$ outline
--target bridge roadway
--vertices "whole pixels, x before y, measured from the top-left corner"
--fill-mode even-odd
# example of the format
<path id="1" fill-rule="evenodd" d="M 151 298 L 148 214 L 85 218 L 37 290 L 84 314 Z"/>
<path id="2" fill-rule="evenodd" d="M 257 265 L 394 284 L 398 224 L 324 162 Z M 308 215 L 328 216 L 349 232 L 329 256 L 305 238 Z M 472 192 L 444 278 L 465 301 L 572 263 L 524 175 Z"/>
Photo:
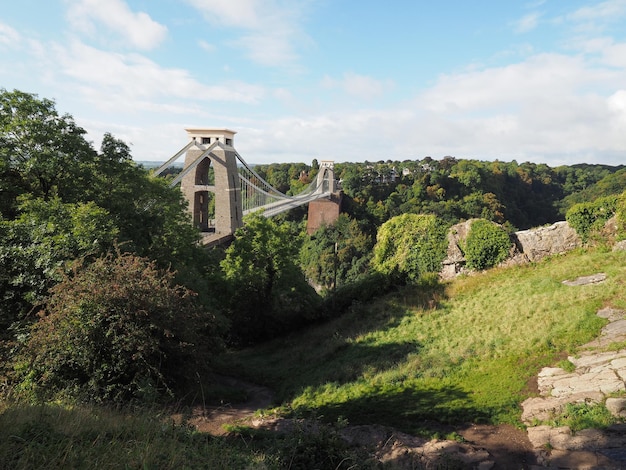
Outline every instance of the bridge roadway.
<path id="1" fill-rule="evenodd" d="M 262 211 L 261 214 L 266 217 L 272 217 L 281 213 L 302 205 L 308 204 L 311 201 L 326 197 L 326 198 L 330 197 L 331 193 L 330 191 L 316 191 L 303 196 L 294 196 L 293 198 L 281 200 L 251 209 L 242 211 L 244 215 L 248 214 L 252 212 Z"/>

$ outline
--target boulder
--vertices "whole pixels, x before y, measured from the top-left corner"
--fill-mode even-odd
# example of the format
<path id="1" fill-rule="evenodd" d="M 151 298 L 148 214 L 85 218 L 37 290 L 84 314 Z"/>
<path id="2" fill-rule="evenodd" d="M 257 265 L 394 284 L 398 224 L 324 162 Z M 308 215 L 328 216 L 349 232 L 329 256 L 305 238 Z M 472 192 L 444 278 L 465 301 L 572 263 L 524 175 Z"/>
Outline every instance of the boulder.
<path id="1" fill-rule="evenodd" d="M 511 258 L 507 264 L 519 264 L 538 261 L 548 256 L 560 254 L 570 251 L 581 246 L 582 242 L 575 230 L 565 221 L 561 221 L 550 225 L 516 232 L 511 236 L 516 247 Z"/>
<path id="2" fill-rule="evenodd" d="M 626 398 L 607 398 L 605 404 L 606 408 L 610 411 L 613 416 L 620 418 L 626 418 Z"/>
<path id="3" fill-rule="evenodd" d="M 621 251 L 626 250 L 626 240 L 622 240 L 615 243 L 615 245 L 613 247 L 613 251 Z"/>

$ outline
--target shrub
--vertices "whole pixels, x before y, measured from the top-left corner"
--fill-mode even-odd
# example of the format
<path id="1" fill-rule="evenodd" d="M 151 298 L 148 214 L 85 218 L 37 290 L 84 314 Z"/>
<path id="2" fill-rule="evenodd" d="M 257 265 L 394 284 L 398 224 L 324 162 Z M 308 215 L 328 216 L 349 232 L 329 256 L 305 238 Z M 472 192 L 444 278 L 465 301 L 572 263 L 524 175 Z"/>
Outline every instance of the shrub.
<path id="1" fill-rule="evenodd" d="M 482 219 L 478 219 L 472 223 L 470 230 L 464 244 L 464 253 L 466 260 L 467 266 L 472 269 L 486 269 L 492 267 L 505 260 L 508 256 L 511 245 L 511 241 L 508 233 L 500 226 L 492 222 Z"/>
<path id="2" fill-rule="evenodd" d="M 150 401 L 165 396 L 173 396 L 175 391 L 195 378 L 199 365 L 206 362 L 209 353 L 220 347 L 217 318 L 200 310 L 191 291 L 172 284 L 173 272 L 157 270 L 153 263 L 130 254 L 101 257 L 85 268 L 79 268 L 51 290 L 51 296 L 39 321 L 32 327 L 30 337 L 23 346 L 18 362 L 21 378 L 18 390 L 29 393 L 32 398 L 66 397 L 72 400 L 96 402 L 124 402 L 130 400 Z"/>
<path id="3" fill-rule="evenodd" d="M 609 196 L 599 198 L 592 202 L 580 203 L 573 206 L 566 212 L 566 219 L 569 224 L 577 233 L 581 238 L 583 242 L 588 242 L 591 236 L 601 230 L 606 222 L 610 218 L 615 214 L 618 200 L 618 196 Z"/>
<path id="4" fill-rule="evenodd" d="M 551 424 L 554 426 L 569 426 L 572 432 L 576 432 L 585 429 L 604 429 L 618 421 L 603 404 L 575 403 L 568 403 L 560 414 L 554 420 Z"/>

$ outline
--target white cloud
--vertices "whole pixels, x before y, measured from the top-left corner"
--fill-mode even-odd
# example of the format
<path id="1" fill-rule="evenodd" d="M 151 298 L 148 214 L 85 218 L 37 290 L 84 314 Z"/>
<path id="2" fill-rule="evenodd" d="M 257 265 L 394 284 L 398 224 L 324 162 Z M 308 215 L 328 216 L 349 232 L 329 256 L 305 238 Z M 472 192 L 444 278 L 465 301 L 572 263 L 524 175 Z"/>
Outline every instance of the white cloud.
<path id="1" fill-rule="evenodd" d="M 626 92 L 623 88 L 625 69 L 605 68 L 596 60 L 586 60 L 584 56 L 573 57 L 557 54 L 540 54 L 509 66 L 441 76 L 435 85 L 404 105 L 383 110 L 367 109 L 361 106 L 334 112 L 296 115 L 280 119 L 248 122 L 238 136 L 238 148 L 243 157 L 256 162 L 285 161 L 308 161 L 321 157 L 343 161 L 418 158 L 430 155 L 436 158 L 451 155 L 461 158 L 495 159 L 529 161 L 557 166 L 562 164 L 585 163 L 623 164 L 626 147 Z M 326 77 L 322 83 L 329 87 L 341 87 L 345 81 Z"/>
<path id="2" fill-rule="evenodd" d="M 185 0 L 191 5 L 200 11 L 208 22 L 212 24 L 241 30 L 240 36 L 230 43 L 246 51 L 249 58 L 260 64 L 270 66 L 285 66 L 293 64 L 298 56 L 295 50 L 296 43 L 304 41 L 306 36 L 300 29 L 300 24 L 305 2 L 292 0 L 240 0 L 236 1 L 228 0 Z"/>
<path id="3" fill-rule="evenodd" d="M 139 54 L 123 54 L 104 51 L 88 46 L 77 40 L 72 40 L 67 48 L 58 44 L 53 45 L 51 51 L 61 73 L 75 81 L 83 95 L 93 104 L 104 109 L 134 110 L 145 109 L 184 113 L 190 110 L 190 103 L 168 104 L 177 100 L 188 100 L 192 103 L 204 103 L 214 101 L 234 102 L 256 104 L 265 91 L 260 87 L 239 82 L 234 82 L 218 85 L 210 85 L 196 80 L 187 70 L 172 68 L 165 68 Z"/>
<path id="4" fill-rule="evenodd" d="M 201 11 L 209 22 L 222 24 L 226 26 L 233 26 L 248 29 L 261 29 L 263 22 L 263 16 L 267 14 L 263 2 L 258 0 L 239 0 L 235 1 L 229 0 L 187 0 L 188 3 Z"/>
<path id="5" fill-rule="evenodd" d="M 201 49 L 205 50 L 207 52 L 211 53 L 215 52 L 216 48 L 217 47 L 213 44 L 211 44 L 203 40 L 200 40 L 198 43 Z"/>
<path id="6" fill-rule="evenodd" d="M 610 82 L 618 78 L 617 74 L 608 70 L 590 68 L 581 57 L 573 57 L 556 54 L 539 54 L 531 57 L 524 62 L 469 73 L 441 76 L 436 85 L 421 96 L 419 104 L 432 111 L 453 113 L 457 112 L 478 111 L 484 112 L 491 109 L 512 107 L 517 108 L 539 104 L 548 96 L 557 96 L 576 95 L 579 89 L 590 83 Z"/>
<path id="7" fill-rule="evenodd" d="M 573 26 L 576 31 L 583 34 L 598 34 L 607 30 L 609 26 L 623 19 L 626 15 L 626 0 L 608 0 L 591 6 L 587 6 L 580 8 L 565 16 L 557 19 L 557 23 L 564 21 Z"/>
<path id="8" fill-rule="evenodd" d="M 525 15 L 515 23 L 515 31 L 518 33 L 526 33 L 535 29 L 538 25 L 541 14 L 536 12 Z"/>
<path id="9" fill-rule="evenodd" d="M 134 47 L 144 50 L 152 49 L 160 44 L 167 37 L 167 28 L 154 20 L 147 14 L 143 12 L 133 12 L 123 0 L 70 0 L 67 15 L 70 22 L 76 30 L 86 33 L 95 33 L 97 23 L 103 25 L 114 33 L 120 35 Z"/>
<path id="10" fill-rule="evenodd" d="M 626 90 L 621 89 L 617 91 L 607 99 L 609 109 L 621 115 L 626 118 Z"/>
<path id="11" fill-rule="evenodd" d="M 349 72 L 344 74 L 341 79 L 334 79 L 329 76 L 325 76 L 321 82 L 322 86 L 329 89 L 341 89 L 346 93 L 364 99 L 369 99 L 381 96 L 384 92 L 393 87 L 393 83 L 389 80 L 383 81 L 370 77 Z"/>
<path id="12" fill-rule="evenodd" d="M 3 23 L 0 23 L 0 46 L 13 46 L 20 42 L 20 34 L 13 28 Z"/>
<path id="13" fill-rule="evenodd" d="M 608 0 L 592 6 L 583 7 L 566 16 L 570 20 L 581 22 L 596 21 L 614 21 L 623 16 L 626 15 L 626 0 Z"/>

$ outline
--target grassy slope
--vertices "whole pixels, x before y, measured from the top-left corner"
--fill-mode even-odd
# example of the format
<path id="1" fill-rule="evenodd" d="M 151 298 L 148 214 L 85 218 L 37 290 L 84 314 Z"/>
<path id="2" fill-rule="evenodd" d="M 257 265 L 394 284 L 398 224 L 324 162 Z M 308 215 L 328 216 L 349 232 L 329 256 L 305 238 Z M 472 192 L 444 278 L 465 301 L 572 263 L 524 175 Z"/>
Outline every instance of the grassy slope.
<path id="1" fill-rule="evenodd" d="M 532 266 L 490 272 L 456 281 L 443 289 L 407 289 L 366 305 L 358 305 L 340 318 L 319 327 L 258 348 L 226 355 L 223 366 L 276 388 L 282 403 L 299 411 L 307 411 L 332 421 L 341 416 L 353 423 L 383 423 L 414 431 L 428 431 L 432 421 L 459 422 L 468 420 L 517 421 L 520 401 L 524 398 L 527 382 L 543 365 L 554 363 L 559 356 L 596 335 L 603 322 L 594 315 L 598 308 L 608 305 L 625 308 L 626 253 L 575 253 Z M 277 468 L 293 459 L 293 442 L 243 440 L 236 438 L 211 438 L 183 426 L 164 424 L 164 415 L 154 412 L 124 413 L 113 410 L 83 407 L 69 408 L 52 405 L 14 407 L 0 402 L 0 469 L 73 468 Z M 610 278 L 602 285 L 567 288 L 559 281 L 604 271 Z M 316 442 L 302 451 L 319 450 L 320 444 Z"/>
<path id="2" fill-rule="evenodd" d="M 277 390 L 280 401 L 298 412 L 309 412 L 333 421 L 341 416 L 352 423 L 375 423 L 391 425 L 409 431 L 425 430 L 433 422 L 519 422 L 520 402 L 529 394 L 528 383 L 542 366 L 554 364 L 560 356 L 596 336 L 605 321 L 595 315 L 598 309 L 607 305 L 626 308 L 623 291 L 626 280 L 626 252 L 575 252 L 529 266 L 494 270 L 475 276 L 456 280 L 441 290 L 408 288 L 366 305 L 356 305 L 349 313 L 329 323 L 297 335 L 256 348 L 231 354 L 225 360 L 228 369 L 238 371 Z M 608 280 L 604 284 L 576 287 L 565 286 L 560 281 L 599 272 L 608 273 Z"/>

